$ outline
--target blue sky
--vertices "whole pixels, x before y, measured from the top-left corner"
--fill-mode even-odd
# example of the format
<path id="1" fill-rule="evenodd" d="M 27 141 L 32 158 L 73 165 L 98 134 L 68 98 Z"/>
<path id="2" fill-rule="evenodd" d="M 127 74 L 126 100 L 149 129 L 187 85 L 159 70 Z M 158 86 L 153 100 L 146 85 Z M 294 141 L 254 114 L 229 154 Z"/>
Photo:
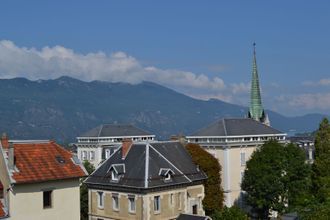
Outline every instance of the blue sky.
<path id="1" fill-rule="evenodd" d="M 274 110 L 286 115 L 299 115 L 316 112 L 329 114 L 330 107 L 330 1 L 260 1 L 193 1 L 110 1 L 59 1 L 0 1 L 0 78 L 10 78 L 20 76 L 32 79 L 55 78 L 61 75 L 68 75 L 88 81 L 93 80 L 121 81 L 132 83 L 138 83 L 144 80 L 150 80 L 191 96 L 204 99 L 217 98 L 233 103 L 249 105 L 249 84 L 251 75 L 252 43 L 257 42 L 257 60 L 265 108 Z"/>

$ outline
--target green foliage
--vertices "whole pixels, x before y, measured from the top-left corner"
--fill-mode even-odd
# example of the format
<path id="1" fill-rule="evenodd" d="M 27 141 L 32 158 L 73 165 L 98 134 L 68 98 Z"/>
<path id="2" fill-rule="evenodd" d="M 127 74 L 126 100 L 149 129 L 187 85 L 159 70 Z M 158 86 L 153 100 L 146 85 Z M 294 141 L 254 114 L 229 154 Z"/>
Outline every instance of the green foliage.
<path id="1" fill-rule="evenodd" d="M 192 157 L 194 163 L 198 164 L 201 170 L 205 172 L 208 178 L 205 184 L 205 197 L 203 201 L 203 205 L 207 215 L 209 215 L 216 211 L 220 211 L 223 206 L 223 202 L 224 198 L 223 191 L 220 185 L 221 183 L 221 179 L 220 174 L 221 168 L 217 159 L 210 154 L 198 145 L 196 144 L 186 144 L 186 148 Z"/>
<path id="2" fill-rule="evenodd" d="M 330 127 L 328 119 L 324 118 L 320 124 L 319 128 L 316 134 L 315 141 L 315 160 L 312 168 L 313 174 L 313 190 L 316 194 L 317 199 L 321 202 L 325 202 L 325 201 L 330 199 L 330 168 L 329 170 L 330 164 Z"/>
<path id="3" fill-rule="evenodd" d="M 330 215 L 330 202 L 320 203 L 314 202 L 316 203 L 313 203 L 307 207 L 304 208 L 299 211 L 299 215 L 300 219 L 305 220 L 328 220 Z"/>
<path id="4" fill-rule="evenodd" d="M 303 150 L 292 144 L 285 146 L 275 141 L 267 142 L 253 153 L 251 159 L 247 162 L 245 174 L 242 183 L 242 189 L 247 192 L 247 202 L 253 207 L 255 212 L 262 218 L 267 217 L 269 209 L 277 211 L 281 214 L 286 211 L 294 209 L 299 206 L 303 206 L 309 199 L 310 177 L 310 169 L 309 165 L 305 163 L 305 156 Z"/>
<path id="5" fill-rule="evenodd" d="M 236 206 L 229 207 L 231 208 L 224 207 L 222 211 L 217 211 L 210 217 L 214 220 L 247 220 L 249 219 L 247 215 L 238 207 Z"/>
<path id="6" fill-rule="evenodd" d="M 88 220 L 88 189 L 86 185 L 82 183 L 80 187 L 80 206 L 81 212 L 80 210 L 81 216 L 81 220 Z M 95 169 L 93 165 L 86 160 L 83 163 L 83 164 L 85 168 L 89 175 L 90 174 L 95 170 Z M 82 182 L 85 178 L 81 180 Z"/>

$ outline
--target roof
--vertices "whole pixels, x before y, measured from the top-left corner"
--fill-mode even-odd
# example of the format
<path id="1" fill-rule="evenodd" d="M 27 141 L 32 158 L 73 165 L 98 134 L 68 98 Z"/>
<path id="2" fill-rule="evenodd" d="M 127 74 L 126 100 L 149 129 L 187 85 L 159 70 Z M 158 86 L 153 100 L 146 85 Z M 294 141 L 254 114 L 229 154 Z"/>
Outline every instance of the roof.
<path id="1" fill-rule="evenodd" d="M 12 176 L 16 183 L 18 184 L 22 183 L 39 182 L 54 180 L 58 180 L 72 178 L 78 178 L 83 177 L 87 174 L 81 164 L 75 164 L 72 159 L 73 155 L 71 153 L 52 141 L 41 143 L 42 142 L 33 143 L 14 143 L 15 166 L 18 169 L 14 171 Z"/>
<path id="2" fill-rule="evenodd" d="M 152 143 L 133 143 L 128 152 L 125 158 L 122 157 L 122 146 L 108 159 L 95 170 L 85 181 L 88 185 L 101 185 L 106 188 L 126 187 L 137 190 L 145 190 L 158 187 L 171 186 L 179 184 L 192 184 L 207 179 L 206 175 L 194 164 L 190 155 L 186 150 L 183 145 L 178 142 L 156 142 Z M 110 171 L 113 165 L 123 164 L 125 168 L 125 172 L 118 182 L 111 181 L 111 176 Z M 160 175 L 164 169 L 169 169 L 172 171 L 170 181 L 165 181 L 163 176 Z"/>
<path id="3" fill-rule="evenodd" d="M 206 127 L 199 130 L 191 135 L 192 136 L 241 136 L 250 135 L 273 134 L 282 134 L 284 133 L 280 131 L 264 124 L 249 118 L 239 118 L 235 119 L 222 119 L 216 122 L 211 124 Z"/>
<path id="4" fill-rule="evenodd" d="M 1 201 L 0 202 L 0 218 L 3 218 L 7 216 L 6 211 L 5 213 L 4 207 Z"/>
<path id="5" fill-rule="evenodd" d="M 148 136 L 153 135 L 148 132 L 132 125 L 128 125 L 110 124 L 104 124 L 94 128 L 87 132 L 79 136 L 82 137 L 119 137 L 124 136 L 122 137 L 133 136 Z"/>
<path id="6" fill-rule="evenodd" d="M 211 218 L 207 216 L 189 215 L 191 214 L 180 214 L 178 218 L 176 219 L 179 220 L 210 220 Z"/>

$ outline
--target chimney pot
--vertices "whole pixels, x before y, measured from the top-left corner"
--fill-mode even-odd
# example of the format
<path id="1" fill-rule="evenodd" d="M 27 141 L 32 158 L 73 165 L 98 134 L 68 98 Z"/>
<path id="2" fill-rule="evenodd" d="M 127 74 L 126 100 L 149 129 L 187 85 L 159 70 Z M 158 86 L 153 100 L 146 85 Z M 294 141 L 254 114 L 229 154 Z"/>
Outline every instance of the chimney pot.
<path id="1" fill-rule="evenodd" d="M 4 149 L 8 149 L 9 145 L 8 141 L 9 143 L 8 137 L 6 133 L 3 133 L 1 139 L 1 144 Z"/>
<path id="2" fill-rule="evenodd" d="M 9 170 L 13 170 L 15 165 L 14 150 L 14 144 L 10 142 L 9 144 L 8 153 L 8 166 Z"/>

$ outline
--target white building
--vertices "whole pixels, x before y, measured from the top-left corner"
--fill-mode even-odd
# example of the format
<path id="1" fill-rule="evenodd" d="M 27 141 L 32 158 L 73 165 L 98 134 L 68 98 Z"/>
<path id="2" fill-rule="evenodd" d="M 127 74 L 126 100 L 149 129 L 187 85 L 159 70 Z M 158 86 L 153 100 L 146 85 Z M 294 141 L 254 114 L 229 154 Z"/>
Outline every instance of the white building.
<path id="1" fill-rule="evenodd" d="M 155 136 L 146 131 L 136 127 L 132 125 L 108 124 L 103 124 L 77 137 L 77 143 L 75 144 L 77 147 L 77 154 L 79 159 L 83 161 L 86 160 L 93 164 L 96 168 L 104 160 L 110 157 L 114 152 L 121 144 L 124 139 L 130 139 L 134 142 L 147 141 L 155 141 Z"/>
<path id="2" fill-rule="evenodd" d="M 286 139 L 286 134 L 255 120 L 246 118 L 247 119 L 222 119 L 206 127 L 201 129 L 192 135 L 187 137 L 188 143 L 195 143 L 200 145 L 203 147 L 216 158 L 217 158 L 222 168 L 221 176 L 222 180 L 222 185 L 225 195 L 225 205 L 229 207 L 233 205 L 236 202 L 240 202 L 241 195 L 242 191 L 240 187 L 246 164 L 246 160 L 247 162 L 256 148 L 262 145 L 265 141 L 273 139 L 277 140 L 280 142 L 284 143 Z"/>

